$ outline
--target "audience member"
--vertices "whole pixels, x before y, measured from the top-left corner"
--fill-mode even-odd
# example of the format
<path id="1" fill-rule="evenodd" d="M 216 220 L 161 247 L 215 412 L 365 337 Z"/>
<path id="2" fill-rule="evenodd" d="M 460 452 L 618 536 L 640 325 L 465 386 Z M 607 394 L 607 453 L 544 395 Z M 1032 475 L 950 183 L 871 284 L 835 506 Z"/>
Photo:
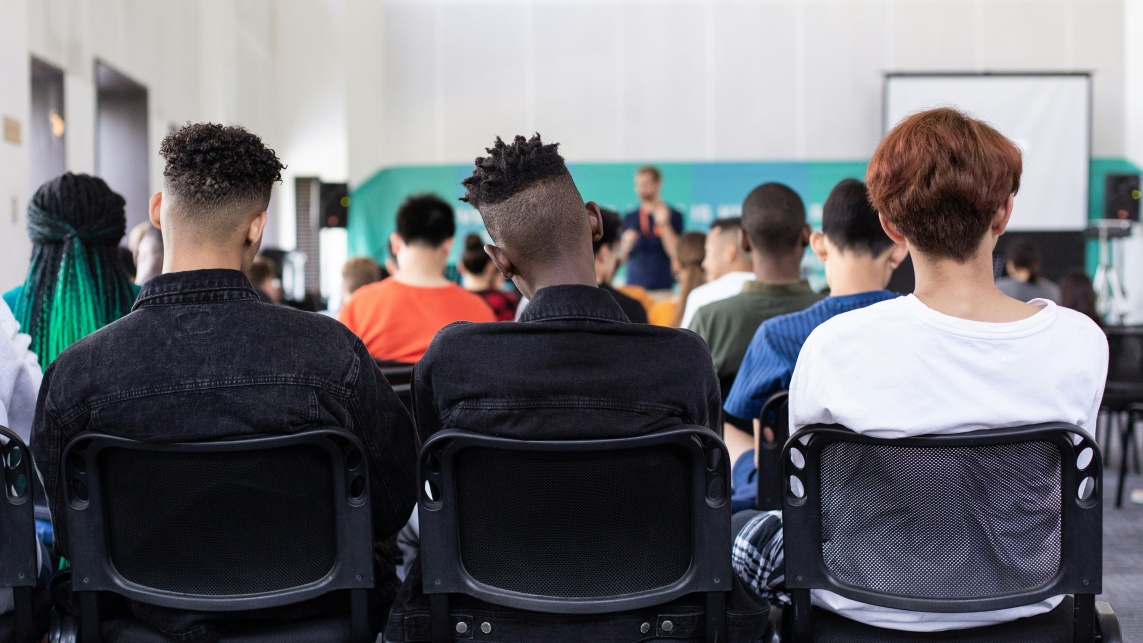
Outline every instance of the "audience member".
<path id="1" fill-rule="evenodd" d="M 679 328 L 687 300 L 696 287 L 701 286 L 704 281 L 703 265 L 706 235 L 700 232 L 687 232 L 680 236 L 676 256 L 672 262 L 672 268 L 679 285 L 679 290 L 677 294 L 654 305 L 648 314 L 649 322 L 655 325 Z"/>
<path id="2" fill-rule="evenodd" d="M 35 193 L 28 207 L 28 232 L 33 244 L 31 264 L 24 284 L 4 294 L 3 300 L 13 312 L 22 330 L 32 338 L 31 350 L 39 356 L 41 367 L 46 369 L 64 349 L 76 341 L 128 313 L 139 291 L 131 280 L 119 256 L 118 244 L 125 232 L 124 199 L 110 189 L 102 179 L 81 174 L 66 173 L 43 184 Z"/>
<path id="3" fill-rule="evenodd" d="M 39 389 L 43 375 L 36 355 L 28 350 L 32 339 L 19 331 L 19 325 L 7 305 L 0 300 L 0 425 L 14 432 L 25 444 L 29 444 Z M 0 616 L 14 610 L 14 600 L 11 588 L 0 588 Z M 50 577 L 50 558 L 37 550 L 41 566 L 42 586 L 46 586 L 46 582 Z M 30 531 L 27 536 L 30 540 L 36 536 Z M 0 444 L 6 443 L 5 439 L 0 435 Z M 26 479 L 25 484 L 31 485 L 32 481 Z"/>
<path id="4" fill-rule="evenodd" d="M 709 346 L 724 399 L 734 382 L 747 348 L 759 326 L 772 317 L 802 310 L 822 299 L 801 276 L 801 260 L 810 237 L 810 229 L 805 220 L 805 210 L 801 199 L 791 188 L 778 183 L 768 183 L 755 188 L 744 200 L 739 243 L 741 253 L 751 259 L 755 280 L 746 282 L 739 294 L 709 304 L 699 309 L 689 328 L 704 338 Z M 728 416 L 724 438 L 731 453 L 735 457 L 753 447 L 751 419 Z"/>
<path id="5" fill-rule="evenodd" d="M 1028 302 L 1034 299 L 1045 299 L 1058 303 L 1060 298 L 1060 289 L 1058 285 L 1042 276 L 1042 253 L 1039 245 L 1032 238 L 1024 237 L 1012 242 L 1007 249 L 1006 268 L 1007 276 L 997 280 L 996 285 L 1005 295 L 1023 302 Z"/>
<path id="6" fill-rule="evenodd" d="M 277 265 L 274 260 L 262 255 L 255 257 L 250 266 L 246 271 L 246 275 L 260 300 L 266 303 L 278 304 L 282 302 L 283 294 L 281 282 L 277 275 Z"/>
<path id="7" fill-rule="evenodd" d="M 631 323 L 611 295 L 598 287 L 591 244 L 604 236 L 603 218 L 597 204 L 584 202 L 554 144 L 543 145 L 538 134 L 529 140 L 519 136 L 509 145 L 498 139 L 486 157 L 478 158 L 473 175 L 465 180 L 466 200 L 480 212 L 493 242 L 486 247 L 498 268 L 531 302 L 520 321 L 495 324 L 453 324 L 440 332 L 414 374 L 415 418 L 422 440 L 441 430 L 455 427 L 503 436 L 536 440 L 591 439 L 639 435 L 693 423 L 717 432 L 719 417 L 717 381 L 701 339 L 687 332 Z M 516 639 L 501 633 L 500 641 L 541 640 L 543 631 L 569 627 L 569 619 L 465 602 L 462 608 L 478 622 L 487 617 L 497 623 L 526 623 L 532 636 Z M 385 639 L 396 642 L 413 639 L 408 614 L 427 614 L 419 563 L 414 563 L 389 620 Z M 731 640 L 746 640 L 737 627 L 766 628 L 744 616 L 731 619 Z M 735 591 L 730 598 L 730 611 L 739 610 L 743 596 Z M 472 405 L 468 400 L 499 400 L 498 404 Z M 753 614 L 766 617 L 765 607 L 753 604 Z"/>
<path id="8" fill-rule="evenodd" d="M 629 321 L 636 323 L 647 323 L 648 318 L 647 310 L 643 303 L 613 287 L 611 283 L 620 261 L 619 253 L 616 247 L 619 237 L 621 222 L 617 213 L 601 208 L 601 234 L 598 239 L 593 239 L 594 267 L 598 287 L 609 292 L 617 302 Z"/>
<path id="9" fill-rule="evenodd" d="M 343 265 L 341 270 L 342 284 L 337 301 L 330 304 L 337 306 L 320 312 L 328 316 L 336 318 L 341 307 L 345 305 L 356 291 L 366 285 L 377 282 L 389 277 L 388 271 L 382 267 L 372 258 L 363 256 L 349 258 Z"/>
<path id="10" fill-rule="evenodd" d="M 890 239 L 908 245 L 916 271 L 915 293 L 842 314 L 822 323 L 804 343 L 790 386 L 791 429 L 822 423 L 839 424 L 860 433 L 886 438 L 953 433 L 1054 421 L 1073 423 L 1092 433 L 1095 427 L 1107 371 L 1108 344 L 1100 328 L 1083 315 L 1041 298 L 1024 303 L 1002 293 L 993 282 L 993 251 L 1010 218 L 1023 167 L 1019 148 L 990 126 L 953 109 L 943 108 L 913 114 L 894 127 L 876 149 L 867 171 L 868 192 Z M 919 613 L 862 604 L 826 591 L 813 591 L 815 604 L 866 624 L 902 630 L 925 631 L 959 629 L 1012 620 L 1045 612 L 1061 602 L 1059 597 L 1020 607 L 975 613 Z M 781 513 L 756 515 L 740 532 L 734 547 L 734 565 L 740 577 L 767 595 L 780 589 L 782 564 Z M 1020 542 L 1021 551 L 1052 547 L 1052 543 Z M 999 533 L 993 536 L 1010 544 L 1028 535 Z"/>
<path id="11" fill-rule="evenodd" d="M 823 263 L 830 296 L 801 311 L 769 319 L 760 326 L 749 346 L 737 377 L 724 404 L 725 413 L 735 417 L 753 418 L 755 440 L 774 441 L 773 427 L 760 427 L 759 417 L 763 404 L 774 393 L 788 388 L 802 345 L 817 326 L 834 316 L 899 296 L 885 289 L 895 269 L 907 254 L 906 246 L 892 241 L 882 229 L 878 215 L 870 203 L 865 185 L 856 179 L 845 179 L 835 186 L 824 204 L 821 231 L 812 233 L 810 240 L 811 248 Z M 753 507 L 757 489 L 753 481 L 757 465 L 753 451 L 738 457 L 734 467 L 734 500 L 743 507 Z"/>
<path id="12" fill-rule="evenodd" d="M 686 300 L 685 310 L 679 327 L 690 328 L 695 314 L 702 306 L 737 295 L 742 292 L 743 285 L 755 278 L 749 255 L 740 251 L 739 240 L 741 221 L 739 217 L 716 219 L 707 235 L 703 263 L 706 282 L 693 290 Z"/>
<path id="13" fill-rule="evenodd" d="M 1059 299 L 1057 303 L 1061 306 L 1077 311 L 1087 316 L 1098 325 L 1103 326 L 1103 320 L 1098 311 L 1097 297 L 1090 279 L 1082 269 L 1076 268 L 1068 271 L 1059 282 Z"/>
<path id="14" fill-rule="evenodd" d="M 149 221 L 138 224 L 130 230 L 128 244 L 135 267 L 134 282 L 140 286 L 153 277 L 163 272 L 164 255 L 163 250 L 163 240 L 160 232 Z"/>
<path id="15" fill-rule="evenodd" d="M 498 321 L 513 321 L 520 301 L 518 294 L 504 290 L 504 280 L 484 249 L 484 241 L 479 234 L 469 234 L 465 240 L 465 247 L 460 265 L 463 288 L 480 296 L 493 311 Z"/>
<path id="16" fill-rule="evenodd" d="M 359 339 L 340 324 L 325 317 L 261 303 L 242 271 L 251 265 L 261 243 L 272 186 L 280 180 L 281 163 L 258 137 L 239 127 L 194 123 L 166 136 L 159 150 L 166 162 L 163 190 L 150 199 L 150 221 L 163 231 L 167 271 L 147 282 L 133 313 L 74 344 L 46 372 L 32 435 L 32 448 L 50 499 L 57 547 L 65 557 L 71 552 L 61 461 L 62 450 L 74 436 L 90 431 L 139 440 L 185 442 L 266 436 L 325 426 L 340 427 L 355 434 L 367 447 L 374 536 L 379 543 L 402 528 L 415 504 L 416 437 L 408 415 Z M 182 641 L 215 641 L 242 613 L 191 613 L 133 602 L 131 613 L 169 636 Z M 379 558 L 374 603 L 383 610 L 398 588 L 392 563 Z M 330 601 L 259 612 L 261 618 L 307 617 Z"/>
<path id="17" fill-rule="evenodd" d="M 6 303 L 0 302 L 0 378 L 0 425 L 16 433 L 26 444 L 30 441 L 31 429 L 35 413 L 38 393 L 43 375 L 36 354 L 29 349 L 33 339 L 20 331 L 20 326 Z"/>
<path id="18" fill-rule="evenodd" d="M 671 261 L 675 254 L 679 235 L 683 228 L 683 218 L 681 213 L 669 207 L 661 198 L 662 175 L 657 167 L 645 166 L 638 170 L 635 176 L 635 189 L 639 202 L 638 208 L 628 213 L 622 222 L 621 258 L 626 261 L 627 269 L 626 281 L 628 285 L 640 286 L 650 291 L 671 289 L 674 283 L 671 271 Z"/>
<path id="19" fill-rule="evenodd" d="M 420 360 L 438 330 L 455 321 L 493 322 L 497 318 L 484 300 L 444 277 L 455 231 L 454 209 L 439 197 L 432 195 L 418 195 L 407 198 L 397 211 L 396 230 L 389 239 L 399 268 L 395 275 L 382 281 L 362 287 L 340 311 L 339 319 L 363 340 L 373 356 L 381 360 L 411 364 Z"/>

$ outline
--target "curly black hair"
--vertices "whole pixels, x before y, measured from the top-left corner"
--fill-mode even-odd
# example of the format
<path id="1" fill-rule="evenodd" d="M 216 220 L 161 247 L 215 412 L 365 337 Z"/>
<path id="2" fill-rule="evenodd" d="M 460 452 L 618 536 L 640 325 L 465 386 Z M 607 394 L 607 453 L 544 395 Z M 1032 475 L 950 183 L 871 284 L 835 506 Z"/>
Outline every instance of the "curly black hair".
<path id="1" fill-rule="evenodd" d="M 541 180 L 569 175 L 563 158 L 558 152 L 558 143 L 544 144 L 537 132 L 529 140 L 520 135 L 515 136 L 512 144 L 506 144 L 498 136 L 492 148 L 485 148 L 489 156 L 476 158 L 474 173 L 461 182 L 466 189 L 466 195 L 461 199 L 479 210 L 482 205 L 501 203 Z"/>
<path id="2" fill-rule="evenodd" d="M 167 135 L 161 143 L 160 154 L 166 161 L 164 175 L 166 191 L 174 196 L 181 205 L 210 209 L 249 204 L 263 210 L 268 204 L 273 183 L 281 181 L 281 170 L 285 168 L 272 149 L 268 148 L 259 137 L 240 126 L 225 126 L 213 123 L 189 123 L 182 128 Z"/>

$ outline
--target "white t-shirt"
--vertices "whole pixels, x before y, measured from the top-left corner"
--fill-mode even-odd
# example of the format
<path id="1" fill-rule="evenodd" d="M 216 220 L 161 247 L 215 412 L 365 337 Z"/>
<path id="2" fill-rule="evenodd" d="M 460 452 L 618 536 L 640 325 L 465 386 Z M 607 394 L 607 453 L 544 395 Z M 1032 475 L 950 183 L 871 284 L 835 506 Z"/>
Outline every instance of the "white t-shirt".
<path id="1" fill-rule="evenodd" d="M 957 433 L 1046 422 L 1069 422 L 1094 434 L 1108 367 L 1108 343 L 1102 330 L 1086 316 L 1039 298 L 1028 303 L 1043 309 L 1026 319 L 1007 323 L 988 323 L 955 318 L 930 309 L 913 295 L 879 303 L 834 317 L 815 329 L 801 350 L 790 387 L 791 431 L 813 424 L 839 424 L 857 432 L 883 438 Z M 1027 606 L 987 612 L 942 614 L 903 611 L 863 604 L 823 590 L 812 592 L 813 603 L 862 623 L 899 630 L 930 631 L 964 628 L 1009 621 L 1049 611 L 1060 603 L 1058 597 Z"/>
<path id="2" fill-rule="evenodd" d="M 720 277 L 691 291 L 687 298 L 681 323 L 681 328 L 689 328 L 690 324 L 698 310 L 703 306 L 740 294 L 745 283 L 756 279 L 753 272 L 731 272 Z"/>

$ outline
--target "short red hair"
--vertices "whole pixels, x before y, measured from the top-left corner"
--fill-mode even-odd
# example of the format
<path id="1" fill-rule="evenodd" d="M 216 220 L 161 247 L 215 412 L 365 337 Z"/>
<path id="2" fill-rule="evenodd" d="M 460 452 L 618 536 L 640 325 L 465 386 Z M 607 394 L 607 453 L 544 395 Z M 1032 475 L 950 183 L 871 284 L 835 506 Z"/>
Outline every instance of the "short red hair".
<path id="1" fill-rule="evenodd" d="M 1018 191 L 1022 169 L 1021 152 L 1015 144 L 989 125 L 952 108 L 939 108 L 913 114 L 896 125 L 879 144 L 868 166 L 866 177 L 871 202 L 881 215 L 894 224 L 914 249 L 922 253 L 964 262 L 974 256 L 996 213 L 1009 196 Z"/>

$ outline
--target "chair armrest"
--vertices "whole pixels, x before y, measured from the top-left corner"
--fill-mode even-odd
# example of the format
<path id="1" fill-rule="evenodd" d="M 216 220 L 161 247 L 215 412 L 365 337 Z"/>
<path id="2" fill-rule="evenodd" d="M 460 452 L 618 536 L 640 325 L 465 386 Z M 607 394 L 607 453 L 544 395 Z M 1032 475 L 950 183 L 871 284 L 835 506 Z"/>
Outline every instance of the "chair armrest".
<path id="1" fill-rule="evenodd" d="M 1101 601 L 1096 601 L 1096 614 L 1102 643 L 1122 643 L 1122 639 L 1119 620 L 1109 603 Z"/>

